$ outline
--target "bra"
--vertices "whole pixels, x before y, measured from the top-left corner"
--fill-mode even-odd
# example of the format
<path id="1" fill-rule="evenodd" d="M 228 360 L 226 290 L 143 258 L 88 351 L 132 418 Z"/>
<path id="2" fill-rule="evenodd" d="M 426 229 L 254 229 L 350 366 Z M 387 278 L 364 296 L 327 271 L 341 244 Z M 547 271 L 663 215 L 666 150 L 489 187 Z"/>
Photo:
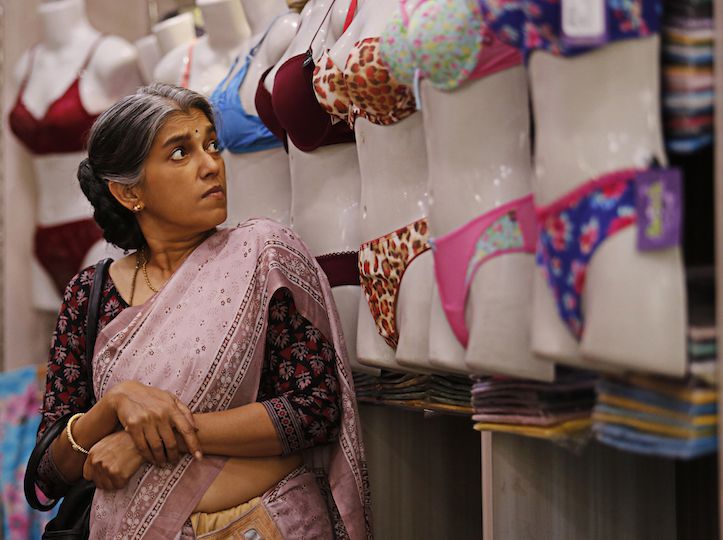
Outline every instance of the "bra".
<path id="1" fill-rule="evenodd" d="M 84 150 L 88 134 L 98 115 L 89 114 L 81 102 L 79 84 L 84 72 L 92 59 L 96 49 L 104 36 L 100 35 L 92 45 L 75 79 L 63 94 L 51 104 L 43 116 L 38 119 L 27 109 L 23 101 L 24 91 L 31 76 L 36 52 L 35 47 L 30 54 L 28 69 L 20 88 L 16 101 L 9 114 L 10 129 L 29 151 L 37 155 L 78 152 Z"/>
<path id="2" fill-rule="evenodd" d="M 244 110 L 239 94 L 240 89 L 246 77 L 251 62 L 269 31 L 268 29 L 257 44 L 251 49 L 239 71 L 232 75 L 241 57 L 237 57 L 226 76 L 216 88 L 210 98 L 214 108 L 218 140 L 221 148 L 237 154 L 261 151 L 276 148 L 282 145 L 281 141 L 267 128 L 259 117 L 249 113 Z"/>
<path id="3" fill-rule="evenodd" d="M 527 60 L 534 50 L 543 50 L 555 55 L 564 56 L 572 56 L 589 51 L 606 43 L 627 39 L 645 37 L 659 32 L 661 1 L 657 0 L 627 0 L 605 1 L 606 35 L 596 43 L 594 38 L 587 39 L 571 38 L 563 34 L 561 2 L 546 0 L 506 0 L 502 2 L 495 0 L 479 0 L 484 20 L 502 41 L 519 49 Z"/>
<path id="4" fill-rule="evenodd" d="M 317 100 L 313 88 L 313 74 L 314 68 L 311 45 L 328 17 L 334 5 L 333 1 L 312 39 L 309 48 L 306 52 L 289 58 L 279 68 L 276 74 L 271 94 L 264 85 L 265 78 L 272 69 L 266 71 L 259 82 L 255 98 L 255 104 L 260 118 L 272 133 L 286 144 L 287 137 L 300 151 L 309 152 L 322 146 L 340 143 L 354 142 L 354 134 L 347 124 L 332 118 L 321 106 Z M 357 0 L 352 0 L 352 5 L 356 8 Z M 347 23 L 351 22 L 348 14 Z M 350 11 L 352 18 L 354 13 Z"/>
<path id="5" fill-rule="evenodd" d="M 522 56 L 518 50 L 500 41 L 484 22 L 478 0 L 420 0 L 409 10 L 407 0 L 401 0 L 398 10 L 385 29 L 380 49 L 382 57 L 398 80 L 411 85 L 417 77 L 425 78 L 435 87 L 441 90 L 454 90 L 465 82 L 475 80 L 521 64 Z"/>
<path id="6" fill-rule="evenodd" d="M 343 120 L 352 125 L 357 117 L 362 117 L 377 125 L 388 125 L 399 121 L 415 112 L 416 106 L 412 90 L 406 85 L 401 84 L 393 77 L 381 58 L 379 51 L 380 38 L 376 37 L 369 37 L 356 42 L 350 51 L 343 70 L 338 68 L 329 55 L 328 49 L 324 52 L 314 71 L 313 84 L 317 100 L 321 106 L 327 113 Z M 349 9 L 357 7 L 353 1 Z M 347 13 L 347 22 L 352 22 Z"/>

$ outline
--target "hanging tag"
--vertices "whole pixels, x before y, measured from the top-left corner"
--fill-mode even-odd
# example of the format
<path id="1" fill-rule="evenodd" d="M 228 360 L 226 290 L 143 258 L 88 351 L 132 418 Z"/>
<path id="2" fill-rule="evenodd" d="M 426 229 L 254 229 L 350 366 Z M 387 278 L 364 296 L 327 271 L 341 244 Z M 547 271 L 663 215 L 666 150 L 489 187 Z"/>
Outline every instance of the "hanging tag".
<path id="1" fill-rule="evenodd" d="M 561 0 L 561 19 L 562 34 L 561 39 L 564 45 L 577 46 L 588 46 L 604 44 L 608 41 L 605 0 Z"/>
<path id="2" fill-rule="evenodd" d="M 680 169 L 668 168 L 660 168 L 641 172 L 636 177 L 636 202 L 637 232 L 637 245 L 638 251 L 648 251 L 675 247 L 681 243 L 683 199 L 682 176 Z"/>

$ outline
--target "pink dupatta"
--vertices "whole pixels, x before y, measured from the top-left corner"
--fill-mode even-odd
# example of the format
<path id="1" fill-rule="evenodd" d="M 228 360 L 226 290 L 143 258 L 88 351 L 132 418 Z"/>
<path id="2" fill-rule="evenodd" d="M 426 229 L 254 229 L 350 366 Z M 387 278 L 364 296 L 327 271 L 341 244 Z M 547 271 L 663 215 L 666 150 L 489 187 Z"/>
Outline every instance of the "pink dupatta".
<path id="1" fill-rule="evenodd" d="M 329 283 L 302 241 L 289 229 L 269 220 L 250 220 L 233 229 L 217 231 L 193 252 L 157 295 L 141 306 L 127 308 L 98 335 L 93 362 L 95 395 L 101 397 L 118 382 L 133 379 L 173 393 L 195 413 L 219 411 L 251 403 L 256 399 L 264 357 L 264 344 L 269 302 L 274 292 L 282 286 L 291 290 L 298 311 L 334 343 L 342 413 L 340 436 L 333 445 L 305 452 L 305 461 L 317 469 L 320 465 L 326 470 L 332 494 L 351 540 L 371 538 L 370 493 L 349 361 Z M 207 456 L 199 463 L 187 455 L 174 466 L 157 467 L 147 464 L 138 471 L 125 489 L 114 491 L 96 490 L 91 517 L 91 539 L 129 538 L 166 540 L 179 537 L 185 522 L 228 458 Z"/>

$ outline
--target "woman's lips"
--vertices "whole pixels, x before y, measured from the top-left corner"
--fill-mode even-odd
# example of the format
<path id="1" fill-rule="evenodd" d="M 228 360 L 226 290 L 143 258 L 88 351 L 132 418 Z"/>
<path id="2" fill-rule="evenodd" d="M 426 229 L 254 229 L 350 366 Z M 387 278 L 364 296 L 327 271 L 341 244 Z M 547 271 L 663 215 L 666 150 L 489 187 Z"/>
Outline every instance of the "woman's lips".
<path id="1" fill-rule="evenodd" d="M 202 198 L 210 198 L 221 199 L 225 197 L 224 190 L 220 186 L 216 186 L 211 188 L 205 192 Z"/>

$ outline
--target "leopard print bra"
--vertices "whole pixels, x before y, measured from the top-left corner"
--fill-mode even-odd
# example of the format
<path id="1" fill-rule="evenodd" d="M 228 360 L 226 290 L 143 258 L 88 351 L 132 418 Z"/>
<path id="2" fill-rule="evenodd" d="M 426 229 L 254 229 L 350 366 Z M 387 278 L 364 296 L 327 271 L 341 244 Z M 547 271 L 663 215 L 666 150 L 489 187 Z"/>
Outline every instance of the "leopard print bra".
<path id="1" fill-rule="evenodd" d="M 353 125 L 356 118 L 361 117 L 377 125 L 387 125 L 395 123 L 409 116 L 417 110 L 412 88 L 397 81 L 380 55 L 380 37 L 370 37 L 357 42 L 352 48 L 343 70 L 339 69 L 329 56 L 328 51 L 324 52 L 314 71 L 313 86 L 318 102 L 326 112 Z"/>

